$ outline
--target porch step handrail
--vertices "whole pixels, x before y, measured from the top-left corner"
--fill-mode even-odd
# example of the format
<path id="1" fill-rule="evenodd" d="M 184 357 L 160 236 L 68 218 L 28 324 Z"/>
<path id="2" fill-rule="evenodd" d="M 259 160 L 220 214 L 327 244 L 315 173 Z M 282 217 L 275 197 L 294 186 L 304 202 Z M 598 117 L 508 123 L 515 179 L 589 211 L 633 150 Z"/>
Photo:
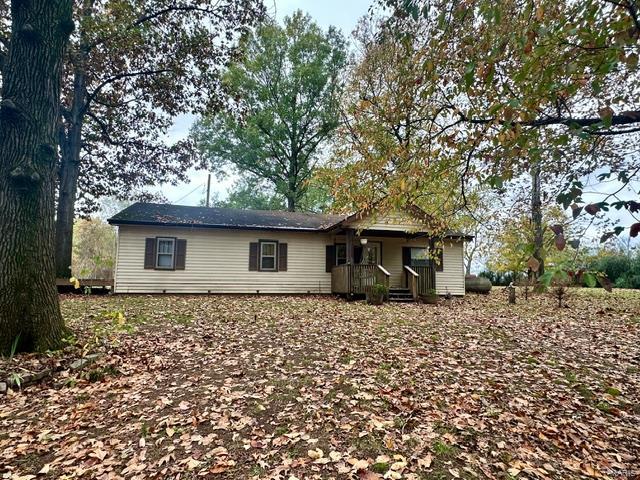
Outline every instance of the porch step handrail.
<path id="1" fill-rule="evenodd" d="M 405 264 L 404 269 L 408 273 L 407 278 L 407 286 L 415 302 L 418 298 L 418 284 L 419 274 L 409 266 Z"/>
<path id="2" fill-rule="evenodd" d="M 431 291 L 435 291 L 436 286 L 435 277 L 435 269 L 431 266 L 420 266 L 412 267 L 405 265 L 404 268 L 407 273 L 407 286 L 416 301 L 418 297 L 424 295 L 428 295 Z"/>
<path id="3" fill-rule="evenodd" d="M 378 264 L 377 269 L 376 282 L 385 286 L 387 292 L 389 291 L 390 283 L 390 277 L 391 275 L 389 271 L 385 269 L 382 265 Z M 378 274 L 382 273 L 383 275 L 382 277 Z"/>
<path id="4" fill-rule="evenodd" d="M 381 265 L 379 263 L 377 266 L 380 271 L 387 277 L 390 277 L 391 274 Z"/>
<path id="5" fill-rule="evenodd" d="M 417 277 L 419 276 L 419 274 L 409 266 L 405 265 L 404 268 L 407 272 L 411 274 L 412 276 Z"/>

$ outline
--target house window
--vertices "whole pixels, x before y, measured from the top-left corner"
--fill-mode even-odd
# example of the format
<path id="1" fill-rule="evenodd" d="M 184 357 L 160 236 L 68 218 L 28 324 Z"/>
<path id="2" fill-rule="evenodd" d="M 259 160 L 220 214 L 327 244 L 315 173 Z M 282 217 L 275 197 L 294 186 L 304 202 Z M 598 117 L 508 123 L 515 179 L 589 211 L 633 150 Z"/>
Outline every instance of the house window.
<path id="1" fill-rule="evenodd" d="M 174 269 L 175 239 L 171 238 L 157 238 L 156 259 L 156 268 L 163 269 Z"/>
<path id="2" fill-rule="evenodd" d="M 335 246 L 336 258 L 336 265 L 339 265 L 346 264 L 347 260 L 346 244 L 336 244 Z"/>
<path id="3" fill-rule="evenodd" d="M 424 248 L 411 248 L 411 266 L 430 266 L 430 259 L 428 253 L 428 249 Z"/>
<path id="4" fill-rule="evenodd" d="M 276 262 L 277 242 L 260 242 L 260 269 L 268 271 L 276 271 Z"/>

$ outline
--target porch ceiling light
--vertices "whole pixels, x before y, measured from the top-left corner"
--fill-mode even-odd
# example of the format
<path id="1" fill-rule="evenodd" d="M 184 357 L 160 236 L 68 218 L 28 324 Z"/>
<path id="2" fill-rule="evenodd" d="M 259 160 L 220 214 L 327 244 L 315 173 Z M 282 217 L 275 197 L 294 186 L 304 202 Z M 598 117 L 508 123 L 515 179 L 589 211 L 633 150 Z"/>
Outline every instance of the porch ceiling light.
<path id="1" fill-rule="evenodd" d="M 366 238 L 361 238 L 360 241 L 361 245 L 366 245 L 368 241 Z"/>

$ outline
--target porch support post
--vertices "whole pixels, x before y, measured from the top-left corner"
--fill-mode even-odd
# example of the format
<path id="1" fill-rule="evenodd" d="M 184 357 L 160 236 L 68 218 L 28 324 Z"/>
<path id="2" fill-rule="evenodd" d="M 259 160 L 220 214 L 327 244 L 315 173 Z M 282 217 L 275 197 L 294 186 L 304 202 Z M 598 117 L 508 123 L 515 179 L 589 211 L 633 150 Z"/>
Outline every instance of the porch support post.
<path id="1" fill-rule="evenodd" d="M 354 229 L 346 229 L 346 260 L 347 264 L 354 264 Z"/>

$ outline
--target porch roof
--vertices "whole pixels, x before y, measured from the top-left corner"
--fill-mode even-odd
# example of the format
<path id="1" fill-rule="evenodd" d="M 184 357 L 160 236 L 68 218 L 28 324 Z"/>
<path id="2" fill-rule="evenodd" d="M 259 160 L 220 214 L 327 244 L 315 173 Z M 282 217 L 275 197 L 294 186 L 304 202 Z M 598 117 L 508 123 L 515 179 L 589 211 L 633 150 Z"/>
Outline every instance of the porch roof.
<path id="1" fill-rule="evenodd" d="M 430 233 L 426 231 L 404 231 L 394 230 L 366 229 L 357 230 L 349 227 L 340 227 L 331 229 L 332 233 L 340 234 L 345 233 L 349 230 L 354 231 L 357 236 L 362 237 L 368 236 L 371 237 L 408 238 L 412 238 L 429 237 Z M 455 231 L 447 231 L 443 236 L 450 239 L 458 239 L 468 241 L 472 240 L 474 236 Z"/>

